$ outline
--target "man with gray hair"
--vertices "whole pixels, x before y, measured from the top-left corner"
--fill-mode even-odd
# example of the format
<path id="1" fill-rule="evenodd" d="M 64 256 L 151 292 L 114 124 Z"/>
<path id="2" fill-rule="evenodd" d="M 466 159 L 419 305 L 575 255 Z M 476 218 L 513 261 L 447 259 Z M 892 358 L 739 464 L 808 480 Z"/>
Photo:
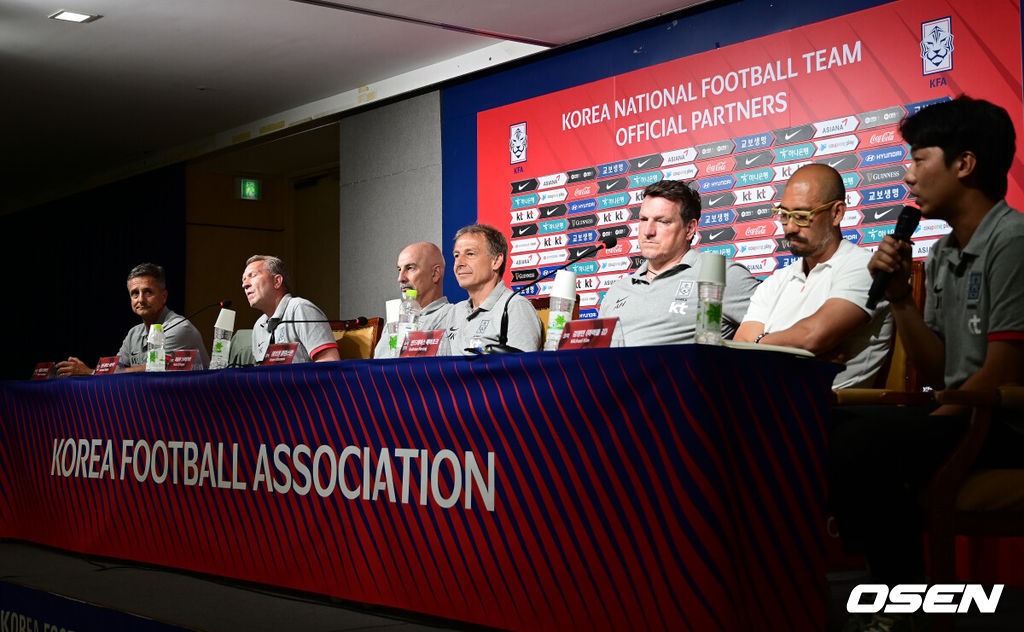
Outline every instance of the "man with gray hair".
<path id="1" fill-rule="evenodd" d="M 297 363 L 313 361 L 317 362 L 341 360 L 332 331 L 323 312 L 308 300 L 291 296 L 290 291 L 290 276 L 282 260 L 278 257 L 266 255 L 254 255 L 247 260 L 242 279 L 242 286 L 251 307 L 260 310 L 263 314 L 254 325 L 252 336 L 253 359 L 258 362 L 263 360 L 269 346 L 276 343 L 299 343 L 292 362 Z"/>
<path id="2" fill-rule="evenodd" d="M 508 345 L 522 351 L 537 351 L 541 347 L 543 328 L 539 316 L 531 303 L 520 295 L 515 295 L 502 281 L 508 255 L 508 245 L 504 236 L 495 228 L 482 224 L 474 224 L 462 228 L 456 233 L 453 254 L 455 276 L 460 286 L 468 292 L 469 297 L 453 306 L 450 315 L 448 331 L 438 353 L 452 355 L 467 355 L 473 352 L 466 349 L 484 349 L 499 342 L 502 317 L 508 304 Z"/>
<path id="3" fill-rule="evenodd" d="M 206 369 L 210 361 L 202 336 L 192 323 L 166 307 L 167 296 L 165 271 L 161 266 L 150 263 L 143 263 L 134 267 L 128 275 L 127 284 L 133 311 L 141 317 L 143 322 L 130 329 L 119 350 L 119 366 L 128 371 L 145 371 L 147 350 L 146 344 L 150 327 L 154 324 L 161 323 L 166 333 L 164 347 L 168 351 L 196 349 L 198 352 L 193 369 Z M 93 369 L 74 356 L 56 364 L 57 376 L 88 375 L 93 373 Z"/>

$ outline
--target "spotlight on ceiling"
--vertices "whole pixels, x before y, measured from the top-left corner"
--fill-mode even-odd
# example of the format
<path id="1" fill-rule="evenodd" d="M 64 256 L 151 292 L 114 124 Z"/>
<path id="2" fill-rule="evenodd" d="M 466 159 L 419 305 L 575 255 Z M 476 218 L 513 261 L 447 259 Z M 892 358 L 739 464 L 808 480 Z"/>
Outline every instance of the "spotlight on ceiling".
<path id="1" fill-rule="evenodd" d="M 104 16 L 86 14 L 79 12 L 71 11 L 62 9 L 48 16 L 51 19 L 79 23 L 86 23 L 95 21 Z"/>

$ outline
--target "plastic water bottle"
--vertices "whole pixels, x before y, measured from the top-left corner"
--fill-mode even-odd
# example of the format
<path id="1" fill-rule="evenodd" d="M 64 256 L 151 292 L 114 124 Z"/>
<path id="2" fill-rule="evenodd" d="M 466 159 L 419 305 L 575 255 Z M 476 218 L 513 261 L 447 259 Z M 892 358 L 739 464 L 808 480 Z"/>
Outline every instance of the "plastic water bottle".
<path id="1" fill-rule="evenodd" d="M 398 343 L 398 333 L 397 322 L 387 322 L 384 327 L 384 330 L 382 336 L 388 340 L 388 353 L 387 357 L 397 357 L 399 352 Z"/>
<path id="2" fill-rule="evenodd" d="M 401 304 L 404 299 L 404 290 L 401 298 L 388 300 L 385 303 L 386 322 L 383 328 L 382 339 L 387 340 L 387 347 L 382 350 L 381 354 L 374 356 L 381 358 L 391 358 L 398 357 L 399 351 L 397 344 L 398 340 L 398 331 L 397 326 Z"/>
<path id="3" fill-rule="evenodd" d="M 576 297 L 576 274 L 569 270 L 561 270 L 556 273 L 550 295 L 549 312 L 545 342 L 543 348 L 546 352 L 557 350 L 565 326 L 571 319 Z"/>
<path id="4" fill-rule="evenodd" d="M 214 333 L 209 369 L 222 369 L 227 367 L 229 363 L 230 348 L 235 319 L 235 311 L 230 309 L 222 308 L 219 314 L 214 327 Z"/>
<path id="5" fill-rule="evenodd" d="M 406 289 L 400 306 L 397 329 L 397 351 L 396 355 L 401 352 L 406 336 L 411 332 L 417 330 L 421 308 L 417 300 L 418 292 L 414 289 Z"/>
<path id="6" fill-rule="evenodd" d="M 164 344 L 164 334 L 161 323 L 156 323 L 151 326 L 149 332 L 147 342 L 147 354 L 146 371 L 166 371 L 166 364 Z"/>
<path id="7" fill-rule="evenodd" d="M 700 344 L 720 345 L 722 336 L 722 306 L 725 284 L 725 257 L 719 254 L 707 253 L 702 253 L 701 271 L 698 280 L 698 307 L 696 319 L 695 341 Z"/>

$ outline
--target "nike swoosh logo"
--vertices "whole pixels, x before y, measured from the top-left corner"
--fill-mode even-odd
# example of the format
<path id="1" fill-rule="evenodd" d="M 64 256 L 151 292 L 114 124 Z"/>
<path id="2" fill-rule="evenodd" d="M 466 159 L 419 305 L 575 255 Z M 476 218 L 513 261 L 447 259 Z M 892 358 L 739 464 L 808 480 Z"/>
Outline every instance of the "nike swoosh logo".
<path id="1" fill-rule="evenodd" d="M 726 197 L 727 196 L 719 196 L 719 197 L 709 200 L 709 206 L 717 203 Z"/>
<path id="2" fill-rule="evenodd" d="M 557 210 L 558 209 L 545 209 L 545 216 L 549 217 L 553 215 Z"/>
<path id="3" fill-rule="evenodd" d="M 756 156 L 754 157 L 745 159 L 745 165 L 748 166 L 759 159 L 760 157 L 761 156 Z"/>
<path id="4" fill-rule="evenodd" d="M 882 212 L 876 212 L 874 216 L 876 220 L 880 219 L 891 213 L 894 209 L 889 209 L 889 210 Z"/>
<path id="5" fill-rule="evenodd" d="M 830 167 L 835 168 L 840 165 L 845 161 L 841 160 L 838 160 L 840 161 L 829 161 L 829 163 L 828 163 Z"/>
<path id="6" fill-rule="evenodd" d="M 792 138 L 801 133 L 802 130 L 797 130 L 797 131 L 790 133 L 788 133 L 784 134 L 784 139 L 787 141 L 791 140 Z"/>
<path id="7" fill-rule="evenodd" d="M 518 190 L 521 191 L 527 186 L 530 184 L 527 182 L 526 182 L 518 185 Z"/>
<path id="8" fill-rule="evenodd" d="M 616 180 L 612 181 L 605 184 L 605 191 L 610 191 L 617 187 L 620 183 L 620 181 Z"/>
<path id="9" fill-rule="evenodd" d="M 649 158 L 637 163 L 637 169 L 643 168 L 645 164 L 647 164 L 650 160 Z"/>
<path id="10" fill-rule="evenodd" d="M 528 230 L 529 227 L 517 227 L 516 232 L 516 236 L 521 236 L 525 234 Z"/>
<path id="11" fill-rule="evenodd" d="M 720 231 L 716 233 L 710 233 L 708 234 L 708 238 L 709 240 L 713 240 L 725 232 L 726 231 Z"/>

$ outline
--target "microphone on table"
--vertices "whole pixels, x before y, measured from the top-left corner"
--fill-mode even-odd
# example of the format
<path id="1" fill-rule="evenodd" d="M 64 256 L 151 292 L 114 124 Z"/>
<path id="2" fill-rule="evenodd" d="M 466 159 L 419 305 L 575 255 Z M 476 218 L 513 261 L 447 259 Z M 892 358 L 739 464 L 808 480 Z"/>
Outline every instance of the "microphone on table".
<path id="1" fill-rule="evenodd" d="M 369 321 L 366 317 L 361 316 L 354 319 L 341 321 L 326 319 L 281 319 L 273 317 L 268 319 L 266 326 L 273 342 L 274 334 L 277 327 L 282 324 L 299 323 L 326 323 L 332 325 L 332 329 L 343 330 L 347 330 L 353 328 L 363 327 L 367 325 Z M 338 325 L 336 328 L 334 324 Z"/>
<path id="2" fill-rule="evenodd" d="M 229 299 L 209 304 L 193 312 L 182 319 L 173 323 L 164 329 L 165 333 L 185 321 L 190 321 L 193 317 L 206 310 L 213 307 L 229 308 L 233 302 Z"/>
<path id="3" fill-rule="evenodd" d="M 892 237 L 899 241 L 910 242 L 911 237 L 918 226 L 921 216 L 920 209 L 909 206 L 904 206 L 899 216 Z M 884 296 L 886 288 L 892 276 L 892 272 L 879 272 L 874 278 L 870 288 L 866 305 L 867 309 L 874 309 Z"/>
<path id="4" fill-rule="evenodd" d="M 613 235 L 608 235 L 574 257 L 528 284 L 521 287 L 514 291 L 505 304 L 502 316 L 498 343 L 489 345 L 484 349 L 484 353 L 518 353 L 523 351 L 508 345 L 508 309 L 512 298 L 556 274 L 558 272 L 583 259 L 594 255 L 603 248 L 608 249 L 615 247 L 618 239 Z"/>

